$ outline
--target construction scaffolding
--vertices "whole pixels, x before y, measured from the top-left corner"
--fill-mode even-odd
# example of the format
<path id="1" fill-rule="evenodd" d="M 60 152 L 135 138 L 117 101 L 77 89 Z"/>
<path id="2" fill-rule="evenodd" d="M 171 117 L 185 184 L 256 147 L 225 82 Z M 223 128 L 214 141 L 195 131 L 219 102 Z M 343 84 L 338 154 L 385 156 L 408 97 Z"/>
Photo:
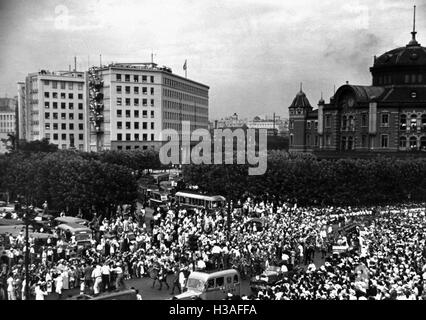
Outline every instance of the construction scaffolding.
<path id="1" fill-rule="evenodd" d="M 102 138 L 104 117 L 103 113 L 104 109 L 102 88 L 104 83 L 99 73 L 99 68 L 94 66 L 89 69 L 88 73 L 89 91 L 89 118 L 91 125 L 91 135 L 96 135 L 96 151 L 101 151 L 102 147 L 101 138 Z"/>

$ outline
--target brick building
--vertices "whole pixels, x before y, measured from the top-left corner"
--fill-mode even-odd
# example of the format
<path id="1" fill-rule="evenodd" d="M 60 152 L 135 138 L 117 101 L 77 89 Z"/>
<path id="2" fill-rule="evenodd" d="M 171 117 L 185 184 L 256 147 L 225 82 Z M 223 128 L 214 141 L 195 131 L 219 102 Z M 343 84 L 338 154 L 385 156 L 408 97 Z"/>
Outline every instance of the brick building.
<path id="1" fill-rule="evenodd" d="M 406 46 L 394 49 L 374 58 L 374 64 L 370 69 L 372 76 L 372 85 L 354 85 L 347 83 L 338 89 L 328 104 L 321 98 L 318 104 L 318 109 L 314 110 L 302 90 L 298 93 L 289 109 L 290 117 L 289 129 L 290 133 L 290 151 L 308 152 L 321 150 L 328 151 L 364 151 L 389 152 L 426 150 L 426 48 L 421 46 L 416 39 L 416 32 L 414 27 L 412 34 L 412 39 Z"/>

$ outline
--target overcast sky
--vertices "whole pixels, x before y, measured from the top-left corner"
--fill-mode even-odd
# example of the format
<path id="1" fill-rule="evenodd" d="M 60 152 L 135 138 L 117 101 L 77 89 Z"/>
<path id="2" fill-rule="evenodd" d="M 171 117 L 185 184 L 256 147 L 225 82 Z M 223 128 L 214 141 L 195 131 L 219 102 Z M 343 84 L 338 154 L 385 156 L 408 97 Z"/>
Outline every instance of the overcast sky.
<path id="1" fill-rule="evenodd" d="M 16 96 L 16 82 L 24 80 L 26 74 L 44 69 L 53 70 L 67 70 L 76 54 L 79 69 L 86 70 L 89 56 L 91 64 L 99 64 L 99 54 L 102 53 L 103 62 L 150 62 L 152 50 L 155 54 L 154 62 L 171 67 L 174 73 L 184 75 L 183 62 L 188 59 L 188 78 L 210 85 L 210 119 L 221 118 L 236 112 L 242 117 L 270 114 L 288 115 L 288 108 L 299 89 L 300 81 L 312 105 L 316 105 L 323 90 L 326 101 L 332 96 L 334 85 L 339 86 L 348 81 L 355 84 L 371 84 L 369 69 L 373 61 L 373 56 L 408 43 L 411 37 L 413 6 L 417 1 L 417 26 L 419 43 L 426 45 L 426 6 L 422 0 L 299 0 L 295 1 L 273 0 L 88 0 L 75 1 L 55 0 L 0 0 L 0 95 Z"/>

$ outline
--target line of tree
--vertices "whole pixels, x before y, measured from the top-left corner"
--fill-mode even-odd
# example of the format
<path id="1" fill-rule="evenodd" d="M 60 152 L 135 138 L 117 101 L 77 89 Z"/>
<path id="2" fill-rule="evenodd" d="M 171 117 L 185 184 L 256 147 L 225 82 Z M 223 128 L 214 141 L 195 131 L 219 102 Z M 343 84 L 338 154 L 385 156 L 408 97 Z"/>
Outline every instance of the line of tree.
<path id="1" fill-rule="evenodd" d="M 248 165 L 186 165 L 183 169 L 183 175 L 186 182 L 191 184 L 198 185 L 200 189 L 210 193 L 220 194 L 235 200 L 247 197 L 265 198 L 292 202 L 301 205 L 338 205 L 342 206 L 353 205 L 357 206 L 396 203 L 410 201 L 426 201 L 426 159 L 395 159 L 388 157 L 380 157 L 372 159 L 357 159 L 319 160 L 310 155 L 292 154 L 282 151 L 269 151 L 268 156 L 268 167 L 265 175 L 253 176 L 248 176 Z"/>

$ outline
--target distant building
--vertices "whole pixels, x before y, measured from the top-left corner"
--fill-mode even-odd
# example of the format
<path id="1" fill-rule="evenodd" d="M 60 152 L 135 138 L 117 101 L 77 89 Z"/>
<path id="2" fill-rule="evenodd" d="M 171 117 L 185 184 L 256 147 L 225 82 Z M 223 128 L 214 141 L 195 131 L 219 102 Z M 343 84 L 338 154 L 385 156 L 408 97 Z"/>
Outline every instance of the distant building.
<path id="1" fill-rule="evenodd" d="M 231 116 L 220 120 L 216 120 L 215 119 L 213 128 L 239 128 L 246 124 L 246 120 L 244 119 L 239 119 L 238 115 L 239 114 L 235 113 Z"/>
<path id="2" fill-rule="evenodd" d="M 289 108 L 290 114 L 290 151 L 362 151 L 389 152 L 426 150 L 426 47 L 422 47 L 416 40 L 416 31 L 413 31 L 411 40 L 406 46 L 394 49 L 374 58 L 374 65 L 370 69 L 372 76 L 372 85 L 354 85 L 347 83 L 338 89 L 328 104 L 321 98 L 318 104 L 318 109 L 314 111 L 302 89 L 296 96 Z"/>
<path id="3" fill-rule="evenodd" d="M 61 149 L 77 149 L 83 151 L 88 151 L 89 137 L 88 130 L 86 73 L 75 71 L 57 71 L 53 72 L 42 70 L 42 71 L 28 74 L 24 82 L 18 82 L 18 116 L 19 138 L 28 141 L 42 140 L 44 138 L 49 139 L 50 143 L 57 145 Z"/>
<path id="4" fill-rule="evenodd" d="M 15 134 L 17 133 L 16 118 L 17 100 L 13 98 L 0 98 L 0 154 L 7 152 L 6 144 L 1 140 L 7 140 L 9 134 L 17 135 Z"/>

